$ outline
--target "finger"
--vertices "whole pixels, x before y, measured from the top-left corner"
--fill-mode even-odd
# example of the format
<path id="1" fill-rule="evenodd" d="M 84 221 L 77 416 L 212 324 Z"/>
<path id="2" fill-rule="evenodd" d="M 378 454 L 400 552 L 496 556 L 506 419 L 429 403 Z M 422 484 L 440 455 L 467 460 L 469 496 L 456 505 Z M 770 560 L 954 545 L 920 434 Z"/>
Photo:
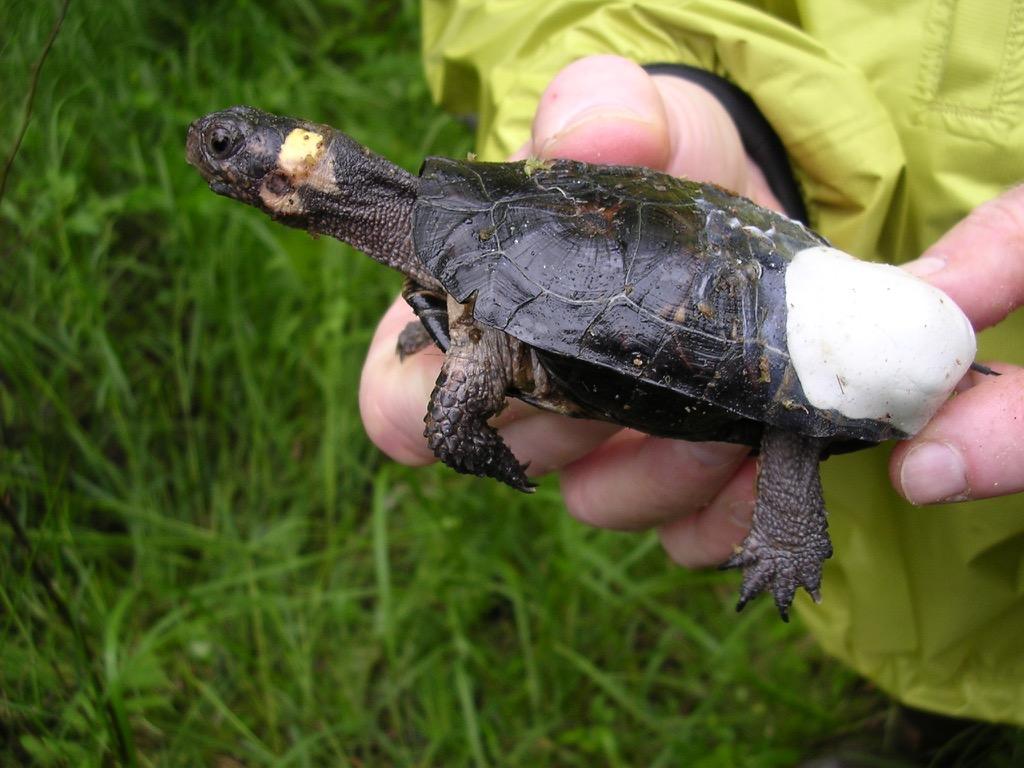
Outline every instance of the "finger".
<path id="1" fill-rule="evenodd" d="M 970 319 L 977 330 L 994 325 L 1024 303 L 1024 184 L 978 207 L 925 252 L 920 259 L 905 265 L 908 270 L 932 283 L 950 295 Z"/>
<path id="2" fill-rule="evenodd" d="M 427 445 L 423 432 L 423 419 L 432 390 L 443 360 L 443 353 L 432 346 L 401 361 L 396 353 L 396 343 L 401 330 L 417 317 L 400 297 L 392 304 L 379 323 L 368 351 L 360 379 L 359 404 L 365 430 L 372 441 L 387 455 L 397 461 L 414 466 L 428 464 L 435 460 Z"/>
<path id="3" fill-rule="evenodd" d="M 890 473 L 894 486 L 910 503 L 923 504 L 978 499 L 1010 494 L 1024 490 L 1024 368 L 998 365 L 1001 376 L 976 377 L 977 384 L 952 398 L 914 439 L 897 445 L 890 462 Z"/>
<path id="4" fill-rule="evenodd" d="M 599 527 L 626 530 L 642 529 L 690 514 L 706 506 L 729 480 L 750 450 L 746 447 L 720 443 L 695 443 L 650 437 L 633 432 L 624 432 L 621 436 L 609 441 L 578 461 L 568 465 L 561 474 L 562 492 L 569 512 L 582 521 Z"/>
<path id="5" fill-rule="evenodd" d="M 534 121 L 532 139 L 512 157 L 519 160 L 531 155 L 542 157 L 567 157 L 591 162 L 642 165 L 689 178 L 710 181 L 747 196 L 766 206 L 780 208 L 758 166 L 746 155 L 735 123 L 716 97 L 697 84 L 671 75 L 650 76 L 633 61 L 614 56 L 600 55 L 577 60 L 558 73 L 541 98 Z"/>
<path id="6" fill-rule="evenodd" d="M 617 425 L 597 421 L 578 419 L 542 411 L 517 401 L 511 401 L 523 407 L 522 411 L 499 428 L 499 432 L 519 461 L 528 465 L 527 474 L 531 477 L 537 477 L 558 470 L 584 456 L 601 444 L 620 429 Z"/>
<path id="7" fill-rule="evenodd" d="M 664 105 L 671 147 L 665 170 L 674 175 L 711 182 L 748 197 L 762 205 L 779 210 L 782 206 L 770 189 L 760 168 L 746 153 L 734 121 L 715 96 L 696 83 L 670 75 L 657 75 L 653 80 Z"/>
<path id="8" fill-rule="evenodd" d="M 617 56 L 599 55 L 579 60 L 562 69 L 553 79 L 541 97 L 533 124 L 530 154 L 545 158 L 569 158 L 597 163 L 640 165 L 660 169 L 665 168 L 670 148 L 665 112 L 660 96 L 650 76 L 634 62 Z"/>
<path id="9" fill-rule="evenodd" d="M 691 515 L 671 520 L 657 530 L 664 549 L 674 561 L 688 568 L 701 568 L 717 565 L 725 561 L 737 548 L 749 532 L 754 506 L 754 487 L 756 475 L 756 461 L 749 458 L 708 505 Z"/>

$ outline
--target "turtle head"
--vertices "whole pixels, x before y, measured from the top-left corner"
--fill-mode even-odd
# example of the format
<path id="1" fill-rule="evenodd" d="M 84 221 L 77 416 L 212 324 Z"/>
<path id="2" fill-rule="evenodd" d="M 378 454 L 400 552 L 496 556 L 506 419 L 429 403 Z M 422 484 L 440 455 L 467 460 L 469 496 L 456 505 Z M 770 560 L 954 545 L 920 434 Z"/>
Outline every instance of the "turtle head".
<path id="1" fill-rule="evenodd" d="M 229 109 L 212 113 L 193 122 L 189 127 L 186 148 L 187 161 L 197 168 L 214 192 L 264 209 L 273 214 L 297 213 L 285 210 L 288 197 L 296 204 L 297 198 L 286 193 L 293 191 L 299 176 L 307 177 L 321 161 L 325 152 L 329 129 L 296 119 L 278 116 L 247 106 L 236 106 Z"/>
<path id="2" fill-rule="evenodd" d="M 412 251 L 411 222 L 418 180 L 396 165 L 376 155 L 346 135 L 326 125 L 270 114 L 248 106 L 237 106 L 198 118 L 188 129 L 186 148 L 188 162 L 197 168 L 214 192 L 254 206 L 283 223 L 316 234 L 325 233 L 344 241 L 428 287 L 437 284 Z"/>
<path id="3" fill-rule="evenodd" d="M 187 147 L 187 161 L 198 169 L 213 191 L 251 204 L 260 181 L 275 168 L 282 140 L 278 124 L 280 119 L 251 107 L 238 106 L 230 109 L 212 113 L 193 122 L 188 129 Z"/>

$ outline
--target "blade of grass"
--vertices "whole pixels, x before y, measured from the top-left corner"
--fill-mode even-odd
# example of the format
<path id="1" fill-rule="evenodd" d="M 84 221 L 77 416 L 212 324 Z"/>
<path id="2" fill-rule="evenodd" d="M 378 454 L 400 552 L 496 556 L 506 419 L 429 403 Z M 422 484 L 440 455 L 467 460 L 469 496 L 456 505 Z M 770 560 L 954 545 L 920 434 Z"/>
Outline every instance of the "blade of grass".
<path id="1" fill-rule="evenodd" d="M 486 768 L 489 764 L 484 753 L 477 708 L 474 700 L 472 679 L 465 664 L 469 655 L 468 643 L 454 606 L 449 605 L 447 613 L 453 651 L 452 668 L 459 705 L 462 715 L 464 731 L 474 764 L 480 768 Z"/>
<path id="2" fill-rule="evenodd" d="M 49 35 L 39 56 L 31 70 L 29 87 L 23 111 L 21 123 L 12 146 L 6 158 L 0 178 L 0 202 L 2 202 L 5 193 L 10 172 L 27 130 L 31 117 L 42 68 L 54 44 L 63 24 L 70 4 L 70 0 L 63 0 Z"/>

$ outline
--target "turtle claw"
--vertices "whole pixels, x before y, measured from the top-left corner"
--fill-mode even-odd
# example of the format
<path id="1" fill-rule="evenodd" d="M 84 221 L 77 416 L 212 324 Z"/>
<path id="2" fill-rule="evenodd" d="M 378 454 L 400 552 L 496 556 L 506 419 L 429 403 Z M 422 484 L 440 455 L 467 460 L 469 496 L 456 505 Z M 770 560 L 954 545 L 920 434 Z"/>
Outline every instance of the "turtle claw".
<path id="1" fill-rule="evenodd" d="M 537 484 L 529 480 L 526 474 L 529 468 L 531 462 L 528 461 L 520 465 L 521 475 L 521 484 L 511 486 L 515 489 L 525 493 L 534 493 L 538 487 Z"/>
<path id="2" fill-rule="evenodd" d="M 775 545 L 754 529 L 740 547 L 720 568 L 726 569 L 741 568 L 744 572 L 736 611 L 742 610 L 748 602 L 762 592 L 771 592 L 782 620 L 788 622 L 790 607 L 798 588 L 804 588 L 816 602 L 820 602 L 820 586 L 824 560 L 831 556 L 832 550 L 827 534 L 823 531 L 818 535 L 811 535 L 797 549 L 789 549 Z"/>
<path id="3" fill-rule="evenodd" d="M 445 410 L 434 407 L 432 398 L 432 405 L 427 417 L 424 434 L 432 451 L 441 461 L 461 473 L 496 479 L 522 492 L 531 493 L 535 487 L 527 478 L 526 465 L 520 464 L 497 432 L 481 418 L 454 408 Z"/>
<path id="4" fill-rule="evenodd" d="M 723 566 L 723 568 L 743 568 L 744 576 L 735 610 L 739 613 L 753 598 L 773 585 L 774 574 L 770 566 L 766 566 L 767 560 L 744 561 L 740 552 L 732 556 Z M 789 619 L 789 607 L 792 601 L 795 590 L 789 590 L 787 595 L 786 590 L 773 588 L 772 590 L 781 619 L 787 623 Z"/>

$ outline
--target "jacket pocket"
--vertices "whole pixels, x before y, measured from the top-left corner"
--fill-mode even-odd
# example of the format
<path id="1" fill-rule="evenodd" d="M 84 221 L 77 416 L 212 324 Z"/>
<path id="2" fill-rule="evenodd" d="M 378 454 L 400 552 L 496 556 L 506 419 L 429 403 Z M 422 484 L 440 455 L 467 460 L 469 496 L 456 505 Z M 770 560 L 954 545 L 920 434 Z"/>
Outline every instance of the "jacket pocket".
<path id="1" fill-rule="evenodd" d="M 924 42 L 917 86 L 919 121 L 968 137 L 1005 140 L 1005 131 L 1017 127 L 1024 112 L 1024 0 L 933 0 L 924 31 Z"/>

